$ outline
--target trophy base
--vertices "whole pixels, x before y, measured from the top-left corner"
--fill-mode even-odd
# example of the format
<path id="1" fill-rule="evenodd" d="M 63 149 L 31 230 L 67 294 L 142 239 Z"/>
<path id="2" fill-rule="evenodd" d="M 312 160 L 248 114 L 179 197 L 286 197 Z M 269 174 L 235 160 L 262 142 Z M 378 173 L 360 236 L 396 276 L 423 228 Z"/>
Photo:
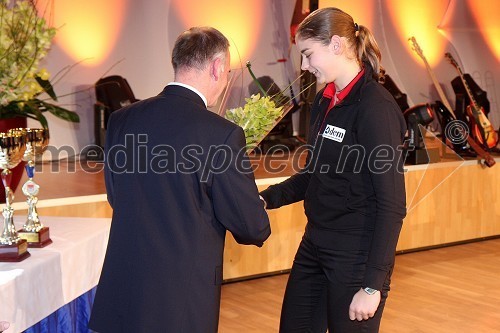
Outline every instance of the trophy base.
<path id="1" fill-rule="evenodd" d="M 50 238 L 49 232 L 49 228 L 47 227 L 43 227 L 40 231 L 36 232 L 32 232 L 24 231 L 24 229 L 19 230 L 18 233 L 19 237 L 27 241 L 28 243 L 28 247 L 33 248 L 41 248 L 46 246 L 52 243 L 52 241 Z"/>
<path id="2" fill-rule="evenodd" d="M 31 255 L 28 251 L 28 244 L 26 240 L 22 239 L 15 244 L 10 245 L 6 245 L 0 244 L 0 262 L 18 262 L 23 260 L 29 257 Z"/>

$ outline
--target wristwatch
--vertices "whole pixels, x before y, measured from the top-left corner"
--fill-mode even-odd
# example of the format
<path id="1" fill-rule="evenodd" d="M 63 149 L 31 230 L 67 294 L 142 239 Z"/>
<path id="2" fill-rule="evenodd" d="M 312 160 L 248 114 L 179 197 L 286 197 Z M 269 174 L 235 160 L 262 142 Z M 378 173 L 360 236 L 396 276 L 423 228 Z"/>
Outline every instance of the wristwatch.
<path id="1" fill-rule="evenodd" d="M 363 288 L 363 290 L 369 295 L 374 295 L 378 290 L 368 287 Z"/>

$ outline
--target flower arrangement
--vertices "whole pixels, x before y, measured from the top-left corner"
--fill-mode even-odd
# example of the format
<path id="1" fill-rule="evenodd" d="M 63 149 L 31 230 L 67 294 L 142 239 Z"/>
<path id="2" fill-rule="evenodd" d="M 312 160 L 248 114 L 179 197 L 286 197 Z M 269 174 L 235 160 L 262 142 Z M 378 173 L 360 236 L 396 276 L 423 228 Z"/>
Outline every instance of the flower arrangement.
<path id="1" fill-rule="evenodd" d="M 229 120 L 243 128 L 247 146 L 249 152 L 255 149 L 258 145 L 274 127 L 288 112 L 292 108 L 285 108 L 282 106 L 277 106 L 270 96 L 260 96 L 260 93 L 252 96 L 249 98 L 244 98 L 246 102 L 244 106 L 227 110 L 225 117 Z"/>
<path id="2" fill-rule="evenodd" d="M 73 122 L 79 122 L 79 118 L 76 113 L 39 98 L 40 94 L 45 92 L 53 101 L 57 101 L 57 96 L 49 79 L 50 75 L 44 68 L 40 69 L 40 63 L 47 54 L 57 30 L 49 26 L 45 19 L 38 15 L 35 0 L 0 0 L 0 118 L 26 117 L 38 120 L 44 129 L 49 127 L 43 112 L 47 111 L 62 119 Z"/>
<path id="3" fill-rule="evenodd" d="M 252 71 L 250 62 L 247 62 L 246 66 L 253 80 L 259 88 L 260 92 L 245 99 L 246 104 L 242 107 L 233 108 L 220 113 L 222 116 L 243 128 L 245 135 L 248 153 L 252 152 L 279 122 L 295 107 L 290 98 L 283 94 L 291 85 L 284 90 L 270 96 L 262 87 Z"/>

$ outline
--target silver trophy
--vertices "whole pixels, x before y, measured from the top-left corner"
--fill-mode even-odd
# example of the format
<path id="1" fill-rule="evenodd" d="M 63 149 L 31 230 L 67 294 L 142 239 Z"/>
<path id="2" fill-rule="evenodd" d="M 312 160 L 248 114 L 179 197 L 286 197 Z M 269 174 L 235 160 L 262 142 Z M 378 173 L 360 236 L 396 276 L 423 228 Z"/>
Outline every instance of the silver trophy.
<path id="1" fill-rule="evenodd" d="M 27 196 L 28 212 L 27 219 L 23 227 L 19 232 L 20 237 L 27 240 L 29 247 L 43 247 L 51 243 L 49 228 L 44 226 L 40 221 L 36 208 L 38 200 L 37 196 L 39 192 L 40 187 L 33 179 L 35 172 L 35 160 L 42 155 L 48 146 L 49 138 L 49 134 L 48 129 L 36 128 L 26 128 L 22 129 L 16 129 L 12 131 L 23 131 L 26 136 L 26 149 L 22 158 L 26 163 L 25 167 L 28 177 L 28 179 L 22 187 L 22 191 Z"/>
<path id="2" fill-rule="evenodd" d="M 0 261 L 19 261 L 23 260 L 29 256 L 27 241 L 20 238 L 15 228 L 13 221 L 13 215 L 14 211 L 11 205 L 14 196 L 10 188 L 12 169 L 20 163 L 26 149 L 25 136 L 22 132 L 2 133 L 0 135 L 0 168 L 4 170 L 1 173 L 1 177 L 5 190 L 6 204 L 2 211 L 4 219 L 3 230 L 0 239 Z"/>

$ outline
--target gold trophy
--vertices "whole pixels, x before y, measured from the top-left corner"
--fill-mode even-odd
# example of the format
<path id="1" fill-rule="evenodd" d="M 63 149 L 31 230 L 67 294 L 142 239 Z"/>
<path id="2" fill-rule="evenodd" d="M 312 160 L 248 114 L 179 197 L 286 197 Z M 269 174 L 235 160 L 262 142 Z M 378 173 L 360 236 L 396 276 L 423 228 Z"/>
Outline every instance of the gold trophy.
<path id="1" fill-rule="evenodd" d="M 29 247 L 43 247 L 52 243 L 49 232 L 49 228 L 45 226 L 40 222 L 36 208 L 36 204 L 38 200 L 37 196 L 39 192 L 40 187 L 33 179 L 35 171 L 35 159 L 43 154 L 48 145 L 49 139 L 49 134 L 48 129 L 39 129 L 26 128 L 24 129 L 17 129 L 13 131 L 24 131 L 26 138 L 26 149 L 24 153 L 23 160 L 27 162 L 25 167 L 28 177 L 28 179 L 22 187 L 23 193 L 27 196 L 28 214 L 26 222 L 23 227 L 18 233 L 21 238 L 27 240 Z"/>
<path id="2" fill-rule="evenodd" d="M 3 230 L 0 236 L 0 261 L 4 261 L 15 262 L 23 260 L 30 256 L 28 249 L 28 244 L 26 240 L 20 238 L 16 231 L 13 221 L 13 209 L 11 205 L 14 196 L 10 188 L 11 176 L 11 169 L 18 165 L 21 161 L 26 148 L 25 139 L 25 135 L 20 132 L 14 132 L 12 133 L 0 133 L 0 168 L 4 170 L 1 173 L 1 177 L 5 190 L 6 204 L 2 211 L 4 222 Z"/>

